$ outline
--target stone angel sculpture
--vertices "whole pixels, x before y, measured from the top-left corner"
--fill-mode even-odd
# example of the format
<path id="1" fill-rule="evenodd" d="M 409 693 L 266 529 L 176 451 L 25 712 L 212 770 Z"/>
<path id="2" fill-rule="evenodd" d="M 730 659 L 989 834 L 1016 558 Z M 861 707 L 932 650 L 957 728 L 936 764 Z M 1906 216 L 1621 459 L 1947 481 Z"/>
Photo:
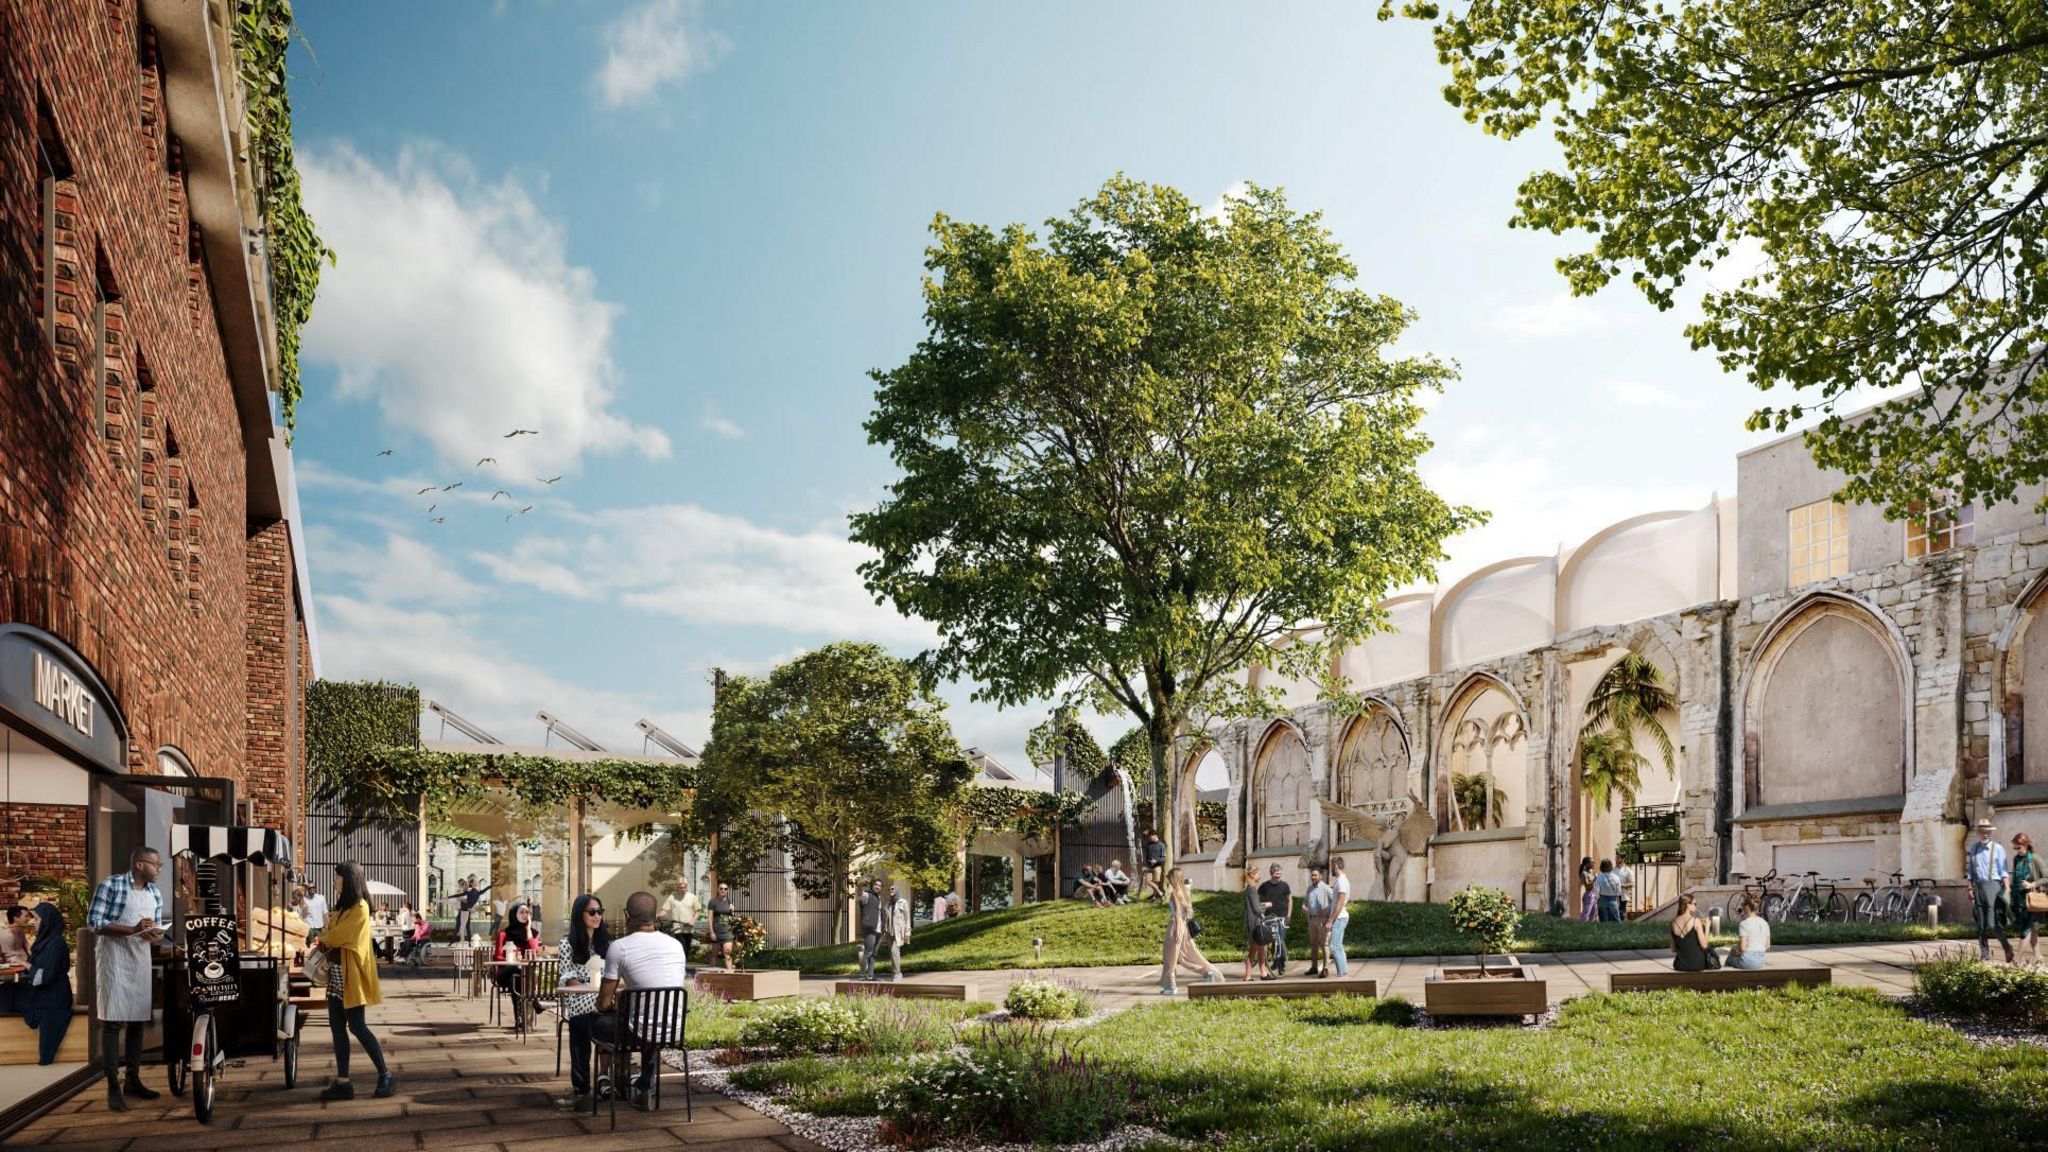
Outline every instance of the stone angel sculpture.
<path id="1" fill-rule="evenodd" d="M 1372 829 L 1379 875 L 1380 900 L 1394 900 L 1399 889 L 1398 880 L 1409 857 L 1426 855 L 1430 837 L 1435 833 L 1435 822 L 1420 799 L 1412 792 L 1404 799 L 1374 803 L 1369 809 L 1362 809 L 1319 798 L 1317 802 L 1326 817 L 1354 830 Z"/>

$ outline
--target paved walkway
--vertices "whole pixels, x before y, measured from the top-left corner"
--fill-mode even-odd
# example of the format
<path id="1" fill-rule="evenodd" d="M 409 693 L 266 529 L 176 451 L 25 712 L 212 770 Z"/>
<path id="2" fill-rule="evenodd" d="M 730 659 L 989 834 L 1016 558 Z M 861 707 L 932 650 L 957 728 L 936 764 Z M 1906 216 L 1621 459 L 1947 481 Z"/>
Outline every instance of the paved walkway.
<path id="1" fill-rule="evenodd" d="M 662 1111 L 643 1112 L 621 1105 L 616 1133 L 609 1128 L 609 1115 L 570 1115 L 552 1107 L 553 1096 L 567 1091 L 566 1076 L 556 1078 L 552 1022 L 523 1045 L 504 1028 L 483 1025 L 486 1001 L 449 997 L 446 975 L 386 978 L 384 1005 L 370 1010 L 371 1021 L 397 1077 L 399 1093 L 390 1099 L 373 1099 L 374 1073 L 358 1049 L 350 1067 L 361 1095 L 349 1102 L 321 1102 L 317 1094 L 334 1070 L 324 1015 L 307 1025 L 299 1088 L 285 1090 L 281 1063 L 258 1057 L 227 1071 L 211 1125 L 195 1122 L 188 1099 L 167 1094 L 149 1104 L 131 1099 L 126 1113 L 109 1112 L 102 1087 L 95 1085 L 9 1140 L 7 1146 L 69 1152 L 177 1152 L 219 1149 L 290 1149 L 322 1146 L 335 1152 L 389 1152 L 419 1149 L 473 1152 L 573 1149 L 584 1152 L 688 1146 L 700 1152 L 823 1152 L 819 1145 L 791 1134 L 785 1126 L 712 1092 L 695 1095 L 694 1121 L 685 1123 L 681 1078 L 673 1075 L 665 1083 Z M 160 1065 L 144 1069 L 147 1084 L 162 1091 L 165 1073 Z"/>
<path id="2" fill-rule="evenodd" d="M 1772 962 L 1832 966 L 1836 985 L 1872 988 L 1889 996 L 1904 996 L 1912 990 L 1912 959 L 1931 950 L 1927 942 L 1782 946 L 1771 949 Z M 1055 976 L 1095 989 L 1108 1009 L 1164 1000 L 1158 993 L 1159 966 L 1144 966 L 918 973 L 905 976 L 906 981 L 975 983 L 981 999 L 1000 1002 L 1010 985 L 1021 980 Z M 1607 974 L 1669 970 L 1672 956 L 1667 950 L 1630 950 L 1543 954 L 1519 957 L 1523 963 L 1540 965 L 1553 1002 L 1607 989 Z M 1354 960 L 1351 965 L 1352 976 L 1378 980 L 1380 996 L 1399 995 L 1420 1006 L 1424 999 L 1423 984 L 1430 970 L 1442 964 L 1471 964 L 1475 957 L 1464 955 Z M 835 977 L 805 977 L 802 986 L 806 995 L 830 995 Z M 1228 978 L 1235 980 L 1243 973 L 1242 961 L 1218 964 Z M 1299 974 L 1306 966 L 1298 960 L 1290 964 L 1290 974 Z M 1184 973 L 1182 987 L 1192 982 Z"/>

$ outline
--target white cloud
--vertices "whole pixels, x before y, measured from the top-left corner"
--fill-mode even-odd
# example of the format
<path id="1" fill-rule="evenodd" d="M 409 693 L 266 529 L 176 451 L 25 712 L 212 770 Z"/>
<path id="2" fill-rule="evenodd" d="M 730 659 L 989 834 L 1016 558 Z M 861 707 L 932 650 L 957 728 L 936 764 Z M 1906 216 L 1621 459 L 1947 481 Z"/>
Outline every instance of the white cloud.
<path id="1" fill-rule="evenodd" d="M 735 422 L 718 414 L 714 411 L 707 409 L 702 422 L 704 428 L 723 438 L 736 439 L 743 438 L 745 434 L 743 429 Z"/>
<path id="2" fill-rule="evenodd" d="M 1632 407 L 1666 407 L 1679 406 L 1681 398 L 1669 388 L 1640 381 L 1621 381 L 1610 386 L 1610 394 L 1616 403 Z"/>
<path id="3" fill-rule="evenodd" d="M 1489 315 L 1486 322 L 1497 331 L 1519 337 L 1541 339 L 1587 334 L 1614 326 L 1618 320 L 1612 310 L 1595 300 L 1565 293 L 1534 303 L 1497 305 Z"/>
<path id="4" fill-rule="evenodd" d="M 1250 190 L 1250 183 L 1240 180 L 1230 185 L 1214 200 L 1202 208 L 1202 215 L 1219 220 L 1226 220 L 1233 205 L 1246 197 Z"/>
<path id="5" fill-rule="evenodd" d="M 587 452 L 635 451 L 657 459 L 669 454 L 669 439 L 658 429 L 637 425 L 616 412 L 611 340 L 617 306 L 599 299 L 591 272 L 568 264 L 562 231 L 515 180 L 481 184 L 460 160 L 440 151 L 407 147 L 388 170 L 345 147 L 301 156 L 307 202 L 339 261 L 323 271 L 315 315 L 304 332 L 307 357 L 339 368 L 342 394 L 374 399 L 388 423 L 423 437 L 446 467 L 467 478 L 484 456 L 490 481 L 512 487 L 576 467 Z M 535 429 L 540 434 L 506 437 L 514 428 Z"/>
<path id="6" fill-rule="evenodd" d="M 563 680 L 501 644 L 479 638 L 486 622 L 475 616 L 403 607 L 354 596 L 329 594 L 317 597 L 322 633 L 322 656 L 326 674 L 337 679 L 388 679 L 416 684 L 424 697 L 437 700 L 509 744 L 540 744 L 543 733 L 535 711 L 546 707 L 611 749 L 636 752 L 642 743 L 632 724 L 647 717 L 692 743 L 700 742 L 710 723 L 704 711 L 681 709 L 653 694 L 600 690 Z M 422 734 L 433 739 L 438 731 L 429 722 Z"/>
<path id="7" fill-rule="evenodd" d="M 645 102 L 664 86 L 679 84 L 711 64 L 730 47 L 724 37 L 695 25 L 696 6 L 683 0 L 654 0 L 621 13 L 604 28 L 606 56 L 594 80 L 603 105 L 614 109 Z"/>
<path id="8" fill-rule="evenodd" d="M 509 556 L 483 552 L 473 553 L 474 558 L 488 569 L 501 581 L 528 586 L 543 592 L 581 600 L 595 600 L 601 593 L 562 562 L 566 550 L 559 542 L 540 538 L 529 538 L 520 542 Z"/>
<path id="9" fill-rule="evenodd" d="M 430 545 L 396 531 L 387 531 L 381 546 L 365 544 L 316 527 L 309 544 L 322 582 L 337 576 L 354 584 L 364 600 L 387 604 L 460 604 L 473 602 L 483 590 L 448 563 Z"/>

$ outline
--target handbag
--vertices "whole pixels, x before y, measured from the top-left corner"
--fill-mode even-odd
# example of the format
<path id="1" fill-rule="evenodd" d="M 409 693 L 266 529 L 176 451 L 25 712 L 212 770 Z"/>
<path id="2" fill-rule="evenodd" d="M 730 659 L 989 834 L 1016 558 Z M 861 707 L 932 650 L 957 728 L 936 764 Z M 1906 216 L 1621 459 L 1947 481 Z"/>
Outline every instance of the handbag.
<path id="1" fill-rule="evenodd" d="M 1199 922 L 1191 915 L 1186 921 L 1186 927 L 1187 933 L 1190 938 L 1198 937 L 1202 933 L 1202 928 Z"/>
<path id="2" fill-rule="evenodd" d="M 332 960 L 328 953 L 315 949 L 307 953 L 303 967 L 308 982 L 314 989 L 324 991 L 329 982 Z"/>
<path id="3" fill-rule="evenodd" d="M 2048 891 L 2034 890 L 2025 893 L 2025 908 L 2030 913 L 2048 913 Z"/>

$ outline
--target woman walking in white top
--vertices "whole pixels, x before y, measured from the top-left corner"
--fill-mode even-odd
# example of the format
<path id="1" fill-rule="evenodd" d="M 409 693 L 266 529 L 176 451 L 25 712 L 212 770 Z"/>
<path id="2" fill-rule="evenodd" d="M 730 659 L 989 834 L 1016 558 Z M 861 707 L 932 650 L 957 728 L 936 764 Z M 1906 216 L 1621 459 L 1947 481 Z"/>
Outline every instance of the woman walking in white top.
<path id="1" fill-rule="evenodd" d="M 1161 994 L 1170 996 L 1177 992 L 1177 969 L 1182 964 L 1202 974 L 1206 982 L 1215 983 L 1224 980 L 1222 973 L 1204 957 L 1193 941 L 1193 908 L 1187 880 L 1181 868 L 1175 867 L 1169 871 L 1167 879 L 1169 920 L 1164 945 Z"/>
<path id="2" fill-rule="evenodd" d="M 1350 919 L 1348 909 L 1351 896 L 1351 884 L 1346 873 L 1344 860 L 1340 857 L 1333 857 L 1330 862 L 1330 883 L 1335 893 L 1335 911 L 1329 925 L 1328 950 L 1330 963 L 1338 977 L 1348 976 L 1348 960 L 1345 950 L 1344 937 Z"/>
<path id="3" fill-rule="evenodd" d="M 1758 905 L 1754 897 L 1745 897 L 1739 906 L 1738 942 L 1730 955 L 1728 966 L 1735 969 L 1755 970 L 1764 969 L 1770 944 L 1770 931 L 1768 923 L 1758 913 Z"/>

